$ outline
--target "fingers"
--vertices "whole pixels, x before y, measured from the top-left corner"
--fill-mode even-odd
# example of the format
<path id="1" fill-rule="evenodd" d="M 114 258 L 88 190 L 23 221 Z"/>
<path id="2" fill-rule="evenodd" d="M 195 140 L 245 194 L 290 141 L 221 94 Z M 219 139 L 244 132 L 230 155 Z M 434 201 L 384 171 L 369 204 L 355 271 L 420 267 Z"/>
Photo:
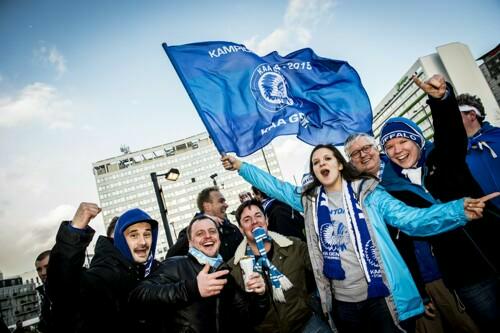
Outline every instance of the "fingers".
<path id="1" fill-rule="evenodd" d="M 255 273 L 250 274 L 246 284 L 246 287 L 247 291 L 253 292 L 261 295 L 262 294 L 264 293 L 266 288 L 264 279 L 262 277 L 259 273 L 253 272 Z"/>
<path id="2" fill-rule="evenodd" d="M 201 272 L 206 273 L 204 274 L 208 274 L 209 270 L 210 270 L 210 266 L 209 264 L 205 264 Z"/>
<path id="3" fill-rule="evenodd" d="M 239 170 L 239 169 L 241 165 L 241 161 L 234 157 L 234 156 L 225 155 L 221 157 L 221 161 L 225 169 L 230 171 Z"/>
<path id="4" fill-rule="evenodd" d="M 445 85 L 445 81 L 443 76 L 441 75 L 435 74 L 429 80 L 428 79 L 426 83 L 437 89 L 439 89 Z"/>
<path id="5" fill-rule="evenodd" d="M 227 279 L 222 279 L 221 277 L 226 275 L 230 272 L 227 270 L 218 271 L 213 273 L 208 273 L 210 268 L 210 267 L 207 263 L 203 268 L 198 274 L 197 279 L 198 289 L 202 297 L 208 297 L 218 295 L 221 291 L 226 283 L 227 283 Z"/>
<path id="6" fill-rule="evenodd" d="M 486 202 L 490 200 L 499 196 L 500 194 L 500 192 L 494 192 L 489 194 L 485 196 L 484 196 L 479 199 L 482 202 Z"/>
<path id="7" fill-rule="evenodd" d="M 228 274 L 229 272 L 229 270 L 220 270 L 222 271 L 213 272 L 215 273 L 210 273 L 209 276 L 215 278 L 213 279 L 217 279 Z"/>
<path id="8" fill-rule="evenodd" d="M 72 223 L 73 227 L 82 229 L 86 228 L 90 221 L 94 218 L 101 212 L 101 208 L 96 205 L 98 204 L 93 203 L 81 202 L 73 218 Z"/>
<path id="9" fill-rule="evenodd" d="M 424 85 L 423 81 L 422 81 L 418 78 L 416 73 L 415 72 L 412 76 L 412 79 L 415 84 L 420 88 L 423 89 L 423 83 Z"/>
<path id="10" fill-rule="evenodd" d="M 223 166 L 226 170 L 230 170 L 230 171 L 234 170 L 233 165 L 231 160 L 231 156 L 226 155 L 222 157 L 221 158 L 221 159 Z"/>

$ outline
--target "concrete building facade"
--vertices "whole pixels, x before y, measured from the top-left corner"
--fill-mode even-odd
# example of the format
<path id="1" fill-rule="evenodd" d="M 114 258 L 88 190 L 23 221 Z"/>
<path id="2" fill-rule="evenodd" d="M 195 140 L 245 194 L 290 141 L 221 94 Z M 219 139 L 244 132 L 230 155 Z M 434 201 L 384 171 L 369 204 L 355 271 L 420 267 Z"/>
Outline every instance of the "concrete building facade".
<path id="1" fill-rule="evenodd" d="M 165 256 L 168 246 L 153 185 L 150 174 L 154 171 L 158 174 L 164 174 L 172 168 L 180 170 L 180 178 L 174 182 L 158 177 L 159 184 L 162 189 L 164 202 L 168 212 L 168 220 L 171 234 L 174 242 L 179 231 L 186 226 L 197 211 L 196 202 L 197 194 L 204 188 L 213 186 L 215 182 L 225 196 L 229 206 L 228 212 L 229 219 L 234 218 L 229 213 L 237 208 L 239 201 L 238 194 L 242 191 L 250 189 L 250 185 L 242 180 L 236 172 L 229 172 L 223 169 L 220 160 L 220 155 L 206 132 L 188 138 L 133 152 L 125 148 L 121 150 L 124 154 L 93 163 L 93 170 L 104 221 L 107 226 L 114 215 L 119 215 L 127 209 L 137 207 L 143 209 L 160 223 L 159 232 L 159 237 L 156 256 L 161 259 Z M 252 163 L 282 179 L 280 168 L 272 144 L 263 149 L 243 159 Z"/>
<path id="2" fill-rule="evenodd" d="M 500 43 L 495 48 L 489 51 L 482 56 L 477 59 L 484 62 L 482 62 L 479 67 L 483 74 L 489 86 L 493 93 L 498 104 L 500 105 Z"/>
<path id="3" fill-rule="evenodd" d="M 433 133 L 431 114 L 426 102 L 427 96 L 411 81 L 411 74 L 416 73 L 421 80 L 425 80 L 436 74 L 441 74 L 454 86 L 456 94 L 467 93 L 480 97 L 487 113 L 486 120 L 496 125 L 500 124 L 500 113 L 499 106 L 486 80 L 467 46 L 461 43 L 450 43 L 436 48 L 436 53 L 420 57 L 415 62 L 376 107 L 374 111 L 373 128 L 374 134 L 378 139 L 382 125 L 388 119 L 394 117 L 405 117 L 413 120 L 421 127 L 427 139 L 432 139 Z"/>
<path id="4" fill-rule="evenodd" d="M 0 315 L 7 326 L 14 325 L 18 320 L 25 321 L 33 320 L 37 321 L 39 312 L 39 303 L 37 294 L 34 283 L 27 283 L 23 284 L 22 278 L 18 276 L 13 278 L 4 279 L 0 280 Z"/>

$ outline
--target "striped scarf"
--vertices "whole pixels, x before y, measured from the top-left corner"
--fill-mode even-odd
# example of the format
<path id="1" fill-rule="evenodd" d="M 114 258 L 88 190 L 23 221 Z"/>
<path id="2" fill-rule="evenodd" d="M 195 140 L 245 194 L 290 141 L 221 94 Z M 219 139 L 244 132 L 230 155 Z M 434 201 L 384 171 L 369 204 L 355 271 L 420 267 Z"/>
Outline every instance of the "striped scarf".
<path id="1" fill-rule="evenodd" d="M 267 257 L 264 241 L 270 242 L 272 239 L 262 227 L 257 227 L 252 232 L 256 245 L 260 255 L 260 258 L 256 259 L 249 245 L 247 245 L 246 254 L 254 258 L 255 265 L 254 266 L 254 271 L 261 273 L 266 270 L 272 285 L 273 295 L 273 299 L 284 304 L 286 302 L 284 294 L 284 291 L 289 290 L 293 285 L 288 278 L 279 271 L 270 261 Z"/>

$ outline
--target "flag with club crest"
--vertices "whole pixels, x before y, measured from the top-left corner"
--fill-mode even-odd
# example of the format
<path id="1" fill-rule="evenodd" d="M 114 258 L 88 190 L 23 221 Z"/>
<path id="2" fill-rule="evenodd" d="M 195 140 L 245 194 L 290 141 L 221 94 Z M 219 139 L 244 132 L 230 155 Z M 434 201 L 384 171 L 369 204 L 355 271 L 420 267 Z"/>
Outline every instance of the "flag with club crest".
<path id="1" fill-rule="evenodd" d="M 166 52 L 210 135 L 220 153 L 234 152 L 239 156 L 246 156 L 265 146 L 277 136 L 294 134 L 301 140 L 312 145 L 323 143 L 342 145 L 347 136 L 354 132 L 371 133 L 372 121 L 372 112 L 369 99 L 357 73 L 347 62 L 320 57 L 307 47 L 281 57 L 276 51 L 262 57 L 254 53 L 241 44 L 219 41 L 172 46 L 163 45 Z"/>

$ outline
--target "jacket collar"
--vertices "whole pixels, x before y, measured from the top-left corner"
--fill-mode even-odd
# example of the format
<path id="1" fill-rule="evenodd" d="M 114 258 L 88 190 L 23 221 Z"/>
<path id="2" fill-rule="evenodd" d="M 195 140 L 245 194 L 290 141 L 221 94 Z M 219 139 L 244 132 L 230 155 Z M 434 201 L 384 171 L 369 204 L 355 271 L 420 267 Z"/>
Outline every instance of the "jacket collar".
<path id="1" fill-rule="evenodd" d="M 292 241 L 286 237 L 278 233 L 271 231 L 268 230 L 268 234 L 277 245 L 282 248 L 288 247 L 292 245 L 294 241 Z M 243 240 L 238 247 L 235 252 L 234 259 L 234 264 L 238 264 L 242 257 L 246 256 L 246 250 L 248 242 L 246 237 L 245 236 Z"/>

